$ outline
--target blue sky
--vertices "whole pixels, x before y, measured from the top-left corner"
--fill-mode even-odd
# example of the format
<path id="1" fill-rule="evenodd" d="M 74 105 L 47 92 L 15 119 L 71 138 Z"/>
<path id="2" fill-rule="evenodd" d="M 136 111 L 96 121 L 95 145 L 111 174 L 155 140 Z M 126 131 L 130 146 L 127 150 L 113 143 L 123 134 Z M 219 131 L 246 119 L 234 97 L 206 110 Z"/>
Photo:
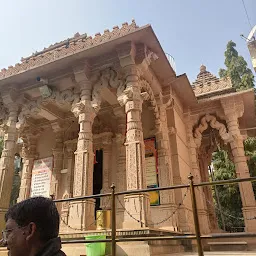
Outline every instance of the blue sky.
<path id="1" fill-rule="evenodd" d="M 73 36 L 77 32 L 93 35 L 98 32 L 102 32 L 107 28 L 111 29 L 116 25 L 120 25 L 124 22 L 131 22 L 133 17 L 139 26 L 151 24 L 165 51 L 171 54 L 175 58 L 177 74 L 187 73 L 191 82 L 195 79 L 201 64 L 205 64 L 208 70 L 217 74 L 220 67 L 224 67 L 224 53 L 226 45 L 229 40 L 235 41 L 240 55 L 244 56 L 250 67 L 252 67 L 246 43 L 239 34 L 249 35 L 250 29 L 242 4 L 242 0 L 119 0 L 43 0 L 9 0 L 0 0 L 0 21 L 1 25 L 0 32 L 1 36 L 0 45 L 0 68 L 7 67 L 20 61 L 20 57 L 25 57 L 36 51 L 41 50 L 51 44 Z M 244 0 L 253 26 L 256 24 L 256 0 Z"/>

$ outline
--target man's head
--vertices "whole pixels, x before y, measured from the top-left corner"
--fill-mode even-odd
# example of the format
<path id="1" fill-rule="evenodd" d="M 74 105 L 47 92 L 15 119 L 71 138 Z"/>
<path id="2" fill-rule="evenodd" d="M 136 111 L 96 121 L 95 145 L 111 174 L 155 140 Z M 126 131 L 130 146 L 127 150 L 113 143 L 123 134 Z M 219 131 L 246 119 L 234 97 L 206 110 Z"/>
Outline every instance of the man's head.
<path id="1" fill-rule="evenodd" d="M 6 229 L 4 232 L 6 236 L 7 247 L 10 251 L 12 256 L 20 256 L 29 255 L 31 250 L 35 250 L 45 244 L 49 240 L 58 236 L 59 230 L 59 223 L 60 221 L 58 212 L 56 207 L 53 201 L 47 198 L 41 197 L 35 197 L 23 201 L 15 205 L 9 209 L 5 216 L 6 224 Z"/>

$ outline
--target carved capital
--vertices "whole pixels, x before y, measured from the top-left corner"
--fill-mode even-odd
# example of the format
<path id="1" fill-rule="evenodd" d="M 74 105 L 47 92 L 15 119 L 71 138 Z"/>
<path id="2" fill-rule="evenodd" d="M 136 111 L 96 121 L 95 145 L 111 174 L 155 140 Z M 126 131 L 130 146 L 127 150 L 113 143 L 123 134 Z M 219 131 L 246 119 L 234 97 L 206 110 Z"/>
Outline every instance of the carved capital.
<path id="1" fill-rule="evenodd" d="M 79 118 L 79 123 L 84 122 L 90 122 L 92 123 L 96 115 L 96 113 L 94 109 L 91 104 L 91 101 L 83 100 L 78 103 L 74 104 L 74 105 L 71 110 L 77 118 L 78 116 Z"/>
<path id="2" fill-rule="evenodd" d="M 125 89 L 122 95 L 118 97 L 118 100 L 121 106 L 125 105 L 125 110 L 126 114 L 132 106 L 133 103 L 131 102 L 134 102 L 134 107 L 140 109 L 142 109 L 142 100 L 143 100 L 141 96 L 140 88 L 136 87 L 129 87 Z M 127 103 L 129 103 L 129 106 L 127 106 L 126 107 Z"/>
<path id="3" fill-rule="evenodd" d="M 242 99 L 238 98 L 227 99 L 225 98 L 226 99 L 221 99 L 221 103 L 224 113 L 226 116 L 226 117 L 234 115 L 238 118 L 242 117 L 244 112 L 244 104 Z"/>

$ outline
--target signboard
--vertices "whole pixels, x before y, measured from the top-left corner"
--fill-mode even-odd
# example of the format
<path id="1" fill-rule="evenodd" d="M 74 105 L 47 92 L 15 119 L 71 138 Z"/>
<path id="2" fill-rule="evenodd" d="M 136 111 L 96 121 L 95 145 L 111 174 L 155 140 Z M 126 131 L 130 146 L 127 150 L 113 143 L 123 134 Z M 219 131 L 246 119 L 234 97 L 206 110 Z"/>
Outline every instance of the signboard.
<path id="1" fill-rule="evenodd" d="M 155 138 L 149 138 L 151 139 L 146 139 L 144 140 L 145 148 L 145 155 L 146 175 L 146 179 L 147 187 L 150 188 L 155 188 L 159 186 L 158 183 L 158 178 L 157 159 L 157 154 L 156 147 Z M 159 191 L 149 192 L 150 200 L 150 205 L 153 206 L 159 205 L 160 203 Z"/>
<path id="2" fill-rule="evenodd" d="M 42 196 L 46 197 L 50 197 L 50 188 L 52 172 L 53 164 L 53 157 L 49 157 L 43 159 L 35 160 L 34 163 L 32 171 L 31 191 L 31 197 Z"/>
<path id="3" fill-rule="evenodd" d="M 158 184 L 157 179 L 156 165 L 156 161 L 155 156 L 149 156 L 145 158 L 146 170 L 146 180 L 147 186 L 150 186 Z"/>

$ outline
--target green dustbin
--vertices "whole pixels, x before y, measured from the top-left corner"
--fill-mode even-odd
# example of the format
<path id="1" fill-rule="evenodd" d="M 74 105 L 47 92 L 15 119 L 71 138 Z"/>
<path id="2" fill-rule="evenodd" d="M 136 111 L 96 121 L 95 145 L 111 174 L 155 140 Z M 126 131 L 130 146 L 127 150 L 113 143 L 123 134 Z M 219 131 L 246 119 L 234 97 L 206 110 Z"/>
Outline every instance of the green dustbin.
<path id="1" fill-rule="evenodd" d="M 86 243 L 86 256 L 105 256 L 106 244 L 105 242 L 101 242 L 97 243 Z M 106 235 L 92 235 L 90 236 L 85 236 L 85 239 L 88 240 L 99 240 L 106 239 Z"/>

